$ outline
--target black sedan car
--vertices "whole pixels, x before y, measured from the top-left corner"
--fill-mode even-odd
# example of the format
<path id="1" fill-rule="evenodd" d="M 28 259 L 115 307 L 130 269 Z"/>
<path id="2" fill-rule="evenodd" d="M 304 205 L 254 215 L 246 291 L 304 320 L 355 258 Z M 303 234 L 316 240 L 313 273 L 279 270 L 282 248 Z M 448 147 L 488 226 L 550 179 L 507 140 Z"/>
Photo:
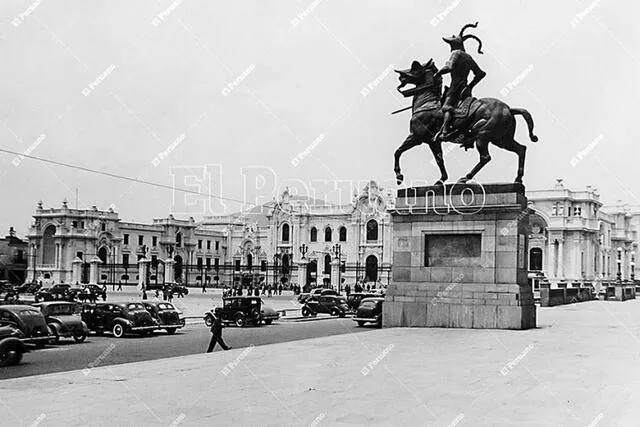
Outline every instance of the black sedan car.
<path id="1" fill-rule="evenodd" d="M 73 338 L 75 342 L 83 342 L 86 338 L 89 332 L 87 326 L 79 314 L 77 303 L 58 301 L 38 303 L 34 305 L 39 308 L 45 319 L 54 337 L 54 342 L 58 342 L 61 337 L 69 338 Z"/>
<path id="2" fill-rule="evenodd" d="M 185 318 L 181 311 L 176 308 L 173 304 L 162 301 L 144 301 L 143 304 L 145 308 L 158 323 L 158 328 L 165 329 L 168 334 L 174 334 L 176 330 L 185 326 Z"/>
<path id="3" fill-rule="evenodd" d="M 50 287 L 44 288 L 40 288 L 35 294 L 35 302 L 46 301 L 57 301 L 68 300 L 70 296 L 71 285 L 65 284 L 57 284 Z"/>
<path id="4" fill-rule="evenodd" d="M 223 298 L 222 317 L 222 321 L 226 323 L 233 323 L 239 327 L 243 327 L 249 322 L 253 323 L 256 327 L 263 323 L 269 325 L 275 320 L 279 319 L 279 314 L 270 307 L 266 306 L 260 297 L 240 297 L 229 297 Z M 209 312 L 205 313 L 204 319 L 206 325 L 210 327 L 213 323 L 213 314 L 214 308 Z"/>
<path id="5" fill-rule="evenodd" d="M 298 303 L 304 304 L 310 298 L 319 296 L 323 295 L 327 295 L 338 296 L 338 292 L 331 288 L 316 288 L 307 293 L 301 293 L 298 297 Z"/>
<path id="6" fill-rule="evenodd" d="M 355 293 L 350 293 L 347 298 L 347 303 L 352 310 L 357 310 L 359 306 L 361 301 L 366 298 L 373 298 L 380 297 L 384 298 L 385 295 L 383 293 L 373 292 L 359 292 Z"/>
<path id="7" fill-rule="evenodd" d="M 28 305 L 0 305 L 0 326 L 11 326 L 21 331 L 20 341 L 24 343 L 31 343 L 40 348 L 45 346 L 53 337 L 50 335 L 50 331 L 44 317 L 38 308 Z"/>
<path id="8" fill-rule="evenodd" d="M 142 335 L 149 335 L 155 330 L 159 328 L 158 323 L 145 308 L 141 302 L 102 303 L 83 304 L 82 309 L 82 319 L 87 325 L 89 330 L 101 334 L 105 332 L 111 332 L 115 338 L 122 338 L 126 333 L 130 333 Z"/>
<path id="9" fill-rule="evenodd" d="M 385 299 L 381 297 L 375 297 L 371 298 L 366 298 L 362 300 L 357 310 L 356 315 L 353 319 L 361 327 L 368 323 L 373 323 L 379 327 L 382 327 L 382 306 Z"/>
<path id="10" fill-rule="evenodd" d="M 307 300 L 302 308 L 302 315 L 305 317 L 322 313 L 329 314 L 335 316 L 344 317 L 349 310 L 346 299 L 342 296 L 326 295 L 322 295 L 318 296 L 314 296 Z"/>
<path id="11" fill-rule="evenodd" d="M 0 326 L 0 367 L 19 364 L 22 358 L 23 353 L 28 352 L 28 349 L 21 340 L 23 337 L 22 331 L 14 326 L 7 325 L 5 326 Z"/>

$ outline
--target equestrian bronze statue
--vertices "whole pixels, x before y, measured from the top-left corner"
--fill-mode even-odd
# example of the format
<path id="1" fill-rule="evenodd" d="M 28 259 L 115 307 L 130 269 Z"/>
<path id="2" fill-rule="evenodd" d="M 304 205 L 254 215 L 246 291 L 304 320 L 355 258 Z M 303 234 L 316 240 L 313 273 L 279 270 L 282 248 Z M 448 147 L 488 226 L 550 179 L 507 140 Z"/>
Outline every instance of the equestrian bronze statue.
<path id="1" fill-rule="evenodd" d="M 492 98 L 475 99 L 472 95 L 472 89 L 486 74 L 464 49 L 464 41 L 471 37 L 479 42 L 478 53 L 481 53 L 482 42 L 476 36 L 463 34 L 468 27 L 476 28 L 477 24 L 464 25 L 459 34 L 444 39 L 452 48 L 451 58 L 440 71 L 431 59 L 424 65 L 415 60 L 408 70 L 395 70 L 399 75 L 400 84 L 396 89 L 405 97 L 412 97 L 412 116 L 410 122 L 410 134 L 395 153 L 395 171 L 398 184 L 402 183 L 404 179 L 400 166 L 400 157 L 406 151 L 423 143 L 429 144 L 441 174 L 438 184 L 445 183 L 448 177 L 442 152 L 442 141 L 460 144 L 465 149 L 475 146 L 479 154 L 479 161 L 471 171 L 458 182 L 466 182 L 474 177 L 491 159 L 489 152 L 489 143 L 518 155 L 518 167 L 515 182 L 521 183 L 523 179 L 526 147 L 514 140 L 516 125 L 515 115 L 521 115 L 527 123 L 530 138 L 534 143 L 539 139 L 533 134 L 534 124 L 531 115 L 526 109 L 510 107 L 502 101 Z M 451 86 L 442 91 L 442 77 L 446 74 L 451 74 Z M 471 72 L 475 78 L 468 84 L 467 79 Z M 411 88 L 403 89 L 411 83 Z"/>

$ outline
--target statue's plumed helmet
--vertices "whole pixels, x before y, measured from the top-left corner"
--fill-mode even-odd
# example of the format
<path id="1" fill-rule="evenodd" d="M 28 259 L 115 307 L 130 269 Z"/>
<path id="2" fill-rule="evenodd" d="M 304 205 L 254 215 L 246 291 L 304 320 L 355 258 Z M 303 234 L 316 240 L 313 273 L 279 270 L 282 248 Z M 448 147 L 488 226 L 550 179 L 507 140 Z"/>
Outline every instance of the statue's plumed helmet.
<path id="1" fill-rule="evenodd" d="M 482 54 L 482 42 L 479 38 L 474 35 L 469 34 L 465 35 L 464 33 L 467 28 L 476 28 L 478 25 L 478 21 L 474 24 L 468 24 L 464 26 L 460 31 L 458 35 L 453 35 L 449 37 L 443 37 L 443 40 L 447 43 L 454 49 L 459 49 L 464 51 L 464 41 L 471 38 L 477 41 L 479 45 L 478 48 L 478 53 Z"/>

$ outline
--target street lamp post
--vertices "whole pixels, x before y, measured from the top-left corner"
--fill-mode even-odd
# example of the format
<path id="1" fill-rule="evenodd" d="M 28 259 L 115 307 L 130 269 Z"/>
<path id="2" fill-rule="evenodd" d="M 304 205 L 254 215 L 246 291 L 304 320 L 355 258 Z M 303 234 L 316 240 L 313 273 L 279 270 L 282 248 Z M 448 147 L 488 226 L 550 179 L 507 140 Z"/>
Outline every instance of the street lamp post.
<path id="1" fill-rule="evenodd" d="M 333 246 L 332 250 L 334 257 L 338 259 L 338 291 L 340 294 L 341 290 L 341 282 L 340 278 L 341 268 L 341 245 L 337 243 Z"/>
<path id="2" fill-rule="evenodd" d="M 303 243 L 299 248 L 301 253 L 301 258 L 304 259 L 305 259 L 306 254 L 308 251 L 308 247 L 307 245 Z"/>

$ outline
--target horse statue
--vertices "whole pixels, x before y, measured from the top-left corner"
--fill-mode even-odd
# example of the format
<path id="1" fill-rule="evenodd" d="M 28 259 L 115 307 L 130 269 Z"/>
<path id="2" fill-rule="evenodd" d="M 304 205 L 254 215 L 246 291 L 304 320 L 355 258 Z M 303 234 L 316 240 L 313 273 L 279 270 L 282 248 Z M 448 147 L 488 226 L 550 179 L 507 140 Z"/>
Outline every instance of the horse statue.
<path id="1" fill-rule="evenodd" d="M 534 124 L 531 114 L 524 108 L 511 108 L 505 103 L 495 98 L 485 98 L 477 99 L 469 96 L 461 100 L 456 107 L 453 122 L 454 131 L 447 136 L 449 142 L 457 143 L 466 149 L 475 146 L 479 154 L 479 161 L 468 174 L 460 178 L 458 182 L 464 183 L 472 179 L 491 159 L 489 152 L 489 143 L 518 155 L 518 163 L 516 183 L 522 183 L 525 161 L 526 147 L 514 139 L 516 124 L 515 116 L 520 115 L 527 122 L 530 141 L 537 142 L 538 138 L 533 132 Z M 406 151 L 423 143 L 428 144 L 434 156 L 441 175 L 436 185 L 443 185 L 448 178 L 443 156 L 441 141 L 434 138 L 443 124 L 444 116 L 442 109 L 443 96 L 442 89 L 442 77 L 437 74 L 438 70 L 431 58 L 426 64 L 421 64 L 417 61 L 413 62 L 409 70 L 395 70 L 399 75 L 400 84 L 396 89 L 405 97 L 412 97 L 412 116 L 410 122 L 410 134 L 395 152 L 395 172 L 398 185 L 402 184 L 404 178 L 400 166 L 400 157 Z M 414 86 L 404 89 L 409 84 Z"/>

